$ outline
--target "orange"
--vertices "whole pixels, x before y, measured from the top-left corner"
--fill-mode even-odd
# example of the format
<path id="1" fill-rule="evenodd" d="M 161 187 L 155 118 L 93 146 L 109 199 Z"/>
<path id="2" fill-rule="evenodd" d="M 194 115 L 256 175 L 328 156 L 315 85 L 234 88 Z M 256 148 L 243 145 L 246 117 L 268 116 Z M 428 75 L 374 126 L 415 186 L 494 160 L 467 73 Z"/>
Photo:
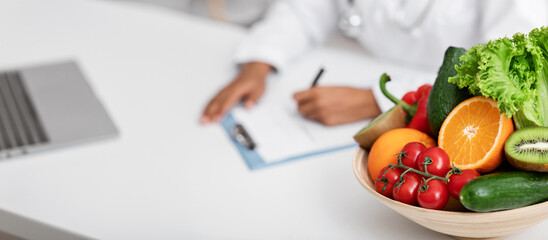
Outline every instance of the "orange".
<path id="1" fill-rule="evenodd" d="M 418 130 L 409 128 L 398 128 L 386 132 L 380 136 L 374 143 L 370 150 L 368 158 L 368 166 L 371 179 L 376 179 L 380 171 L 389 164 L 397 164 L 397 155 L 408 142 L 421 142 L 427 147 L 436 146 L 436 142 L 428 135 Z"/>
<path id="2" fill-rule="evenodd" d="M 444 121 L 441 127 L 438 140 L 439 146 L 446 151 L 450 158 L 450 161 L 457 167 L 463 169 L 474 169 L 480 172 L 487 172 L 493 170 L 502 162 L 503 148 L 506 140 L 514 131 L 512 120 L 501 114 L 499 109 L 495 100 L 481 96 L 468 99 L 462 102 L 453 109 Z"/>

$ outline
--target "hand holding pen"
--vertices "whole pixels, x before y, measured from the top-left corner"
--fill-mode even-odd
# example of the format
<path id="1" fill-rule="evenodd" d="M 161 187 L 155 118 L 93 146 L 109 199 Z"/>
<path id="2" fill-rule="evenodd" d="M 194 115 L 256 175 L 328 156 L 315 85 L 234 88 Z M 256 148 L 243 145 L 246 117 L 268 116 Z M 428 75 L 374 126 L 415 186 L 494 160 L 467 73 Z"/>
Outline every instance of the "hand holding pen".
<path id="1" fill-rule="evenodd" d="M 372 93 L 371 89 L 362 89 L 351 87 L 329 86 L 318 86 L 319 80 L 324 74 L 325 70 L 322 66 L 314 78 L 311 88 L 295 93 L 293 96 L 297 103 L 299 113 L 308 119 L 330 126 L 348 123 L 371 118 L 378 116 L 381 112 Z"/>

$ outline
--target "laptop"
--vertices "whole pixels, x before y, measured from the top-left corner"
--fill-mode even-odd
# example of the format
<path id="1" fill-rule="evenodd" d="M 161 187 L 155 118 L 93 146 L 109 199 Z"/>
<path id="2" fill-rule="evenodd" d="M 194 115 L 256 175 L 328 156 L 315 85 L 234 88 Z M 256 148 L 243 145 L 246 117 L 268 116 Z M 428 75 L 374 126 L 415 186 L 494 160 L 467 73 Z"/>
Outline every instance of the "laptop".
<path id="1" fill-rule="evenodd" d="M 88 141 L 108 138 L 119 135 L 115 125 L 98 98 L 96 96 L 77 65 L 74 61 L 64 62 L 5 71 L 0 71 L 0 158 L 6 158 Z"/>

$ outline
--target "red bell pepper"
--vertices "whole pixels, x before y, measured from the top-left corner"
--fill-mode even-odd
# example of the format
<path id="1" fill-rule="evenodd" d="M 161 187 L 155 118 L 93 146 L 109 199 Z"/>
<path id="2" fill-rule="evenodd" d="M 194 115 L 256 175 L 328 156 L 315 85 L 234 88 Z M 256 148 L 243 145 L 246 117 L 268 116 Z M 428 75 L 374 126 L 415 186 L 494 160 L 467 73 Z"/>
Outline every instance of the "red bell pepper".
<path id="1" fill-rule="evenodd" d="M 395 97 L 386 90 L 386 82 L 390 81 L 390 77 L 386 74 L 382 74 L 380 81 L 381 90 L 386 97 L 396 104 L 400 104 L 402 107 L 411 118 L 407 127 L 419 130 L 430 135 L 432 135 L 431 131 L 429 127 L 427 116 L 427 106 L 429 94 L 432 86 L 428 84 L 419 87 L 417 91 L 413 91 L 408 93 L 400 100 Z M 409 103 L 405 100 L 412 100 L 412 94 L 417 98 L 415 102 Z M 409 94 L 407 98 L 405 97 Z"/>
<path id="2" fill-rule="evenodd" d="M 406 102 L 407 104 L 412 105 L 418 100 L 419 93 L 416 91 L 411 91 L 407 93 L 402 97 L 402 101 Z"/>
<path id="3" fill-rule="evenodd" d="M 418 88 L 416 92 L 417 92 L 417 100 L 424 96 L 428 97 L 431 89 L 432 89 L 432 85 L 428 84 L 424 84 Z"/>

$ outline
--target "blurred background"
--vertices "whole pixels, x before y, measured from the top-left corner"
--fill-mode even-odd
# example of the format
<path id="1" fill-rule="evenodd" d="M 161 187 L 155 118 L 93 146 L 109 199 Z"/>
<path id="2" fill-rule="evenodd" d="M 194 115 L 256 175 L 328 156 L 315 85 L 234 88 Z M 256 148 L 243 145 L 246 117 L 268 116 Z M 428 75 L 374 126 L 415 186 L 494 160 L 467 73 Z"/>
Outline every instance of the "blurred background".
<path id="1" fill-rule="evenodd" d="M 244 26 L 249 26 L 261 18 L 268 7 L 274 0 L 255 0 L 251 1 L 247 0 L 110 0 L 113 1 L 118 1 L 133 2 L 147 4 L 151 6 L 163 7 L 209 18 L 219 21 L 234 23 Z"/>

